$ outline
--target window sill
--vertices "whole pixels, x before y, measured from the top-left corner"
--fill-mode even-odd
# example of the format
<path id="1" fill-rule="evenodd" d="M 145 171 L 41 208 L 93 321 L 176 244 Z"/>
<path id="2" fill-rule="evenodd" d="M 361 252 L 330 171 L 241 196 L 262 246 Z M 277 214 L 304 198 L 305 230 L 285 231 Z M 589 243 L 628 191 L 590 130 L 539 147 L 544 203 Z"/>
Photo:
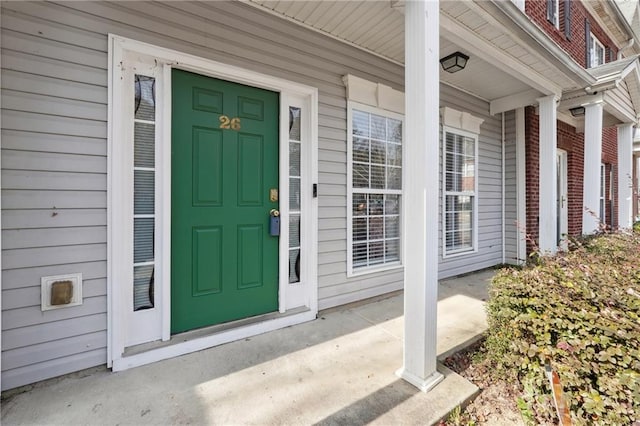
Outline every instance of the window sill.
<path id="1" fill-rule="evenodd" d="M 446 259 L 458 257 L 463 257 L 461 256 L 476 254 L 478 251 L 477 247 L 472 249 L 468 249 L 457 251 L 447 252 L 443 252 L 442 257 L 444 259 Z"/>
<path id="2" fill-rule="evenodd" d="M 393 270 L 401 269 L 405 266 L 399 262 L 396 262 L 377 266 L 363 267 L 347 271 L 347 277 L 350 278 L 364 276 L 371 274 L 382 272 L 392 271 Z"/>

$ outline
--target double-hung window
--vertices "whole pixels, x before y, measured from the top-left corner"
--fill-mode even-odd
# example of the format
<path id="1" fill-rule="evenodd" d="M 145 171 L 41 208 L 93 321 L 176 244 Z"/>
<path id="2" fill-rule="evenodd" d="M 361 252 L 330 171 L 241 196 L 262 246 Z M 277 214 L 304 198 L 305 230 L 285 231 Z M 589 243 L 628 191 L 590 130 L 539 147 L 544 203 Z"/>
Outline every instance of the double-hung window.
<path id="1" fill-rule="evenodd" d="M 476 251 L 477 207 L 477 135 L 456 129 L 444 127 L 443 134 L 444 163 L 443 172 L 444 189 L 443 193 L 444 215 L 443 231 L 444 237 L 444 256 Z"/>
<path id="2" fill-rule="evenodd" d="M 377 108 L 349 102 L 349 149 L 348 232 L 349 273 L 358 273 L 373 269 L 377 270 L 401 265 L 401 217 L 403 124 L 401 115 Z"/>

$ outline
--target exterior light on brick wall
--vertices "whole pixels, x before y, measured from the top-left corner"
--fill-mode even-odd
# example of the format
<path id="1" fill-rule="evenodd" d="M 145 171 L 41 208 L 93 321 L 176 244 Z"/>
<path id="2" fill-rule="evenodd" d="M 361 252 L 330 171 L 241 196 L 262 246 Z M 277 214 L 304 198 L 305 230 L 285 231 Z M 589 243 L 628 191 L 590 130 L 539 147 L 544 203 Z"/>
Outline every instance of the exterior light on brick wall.
<path id="1" fill-rule="evenodd" d="M 466 65 L 469 58 L 468 56 L 458 51 L 451 54 L 445 57 L 440 59 L 441 67 L 446 71 L 450 73 L 454 73 L 463 69 L 464 69 Z"/>

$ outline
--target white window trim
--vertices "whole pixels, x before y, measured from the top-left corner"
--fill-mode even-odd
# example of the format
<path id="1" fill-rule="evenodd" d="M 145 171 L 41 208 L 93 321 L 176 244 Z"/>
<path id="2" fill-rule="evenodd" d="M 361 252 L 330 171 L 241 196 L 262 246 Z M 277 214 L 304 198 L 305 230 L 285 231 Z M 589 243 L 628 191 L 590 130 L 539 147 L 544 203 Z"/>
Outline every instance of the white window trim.
<path id="1" fill-rule="evenodd" d="M 588 49 L 591 49 L 590 56 L 591 63 L 590 68 L 605 64 L 607 60 L 606 55 L 606 48 L 592 32 L 590 34 L 591 44 Z M 602 64 L 596 63 L 597 58 L 596 51 L 597 46 L 598 47 L 602 48 L 603 54 L 603 60 Z"/>
<path id="2" fill-rule="evenodd" d="M 479 132 L 477 133 L 445 125 L 442 125 L 442 157 L 442 232 L 442 258 L 451 258 L 474 254 L 478 252 L 478 203 L 479 171 L 478 166 L 479 162 L 478 158 L 479 150 Z M 472 248 L 460 249 L 448 251 L 446 244 L 446 198 L 449 192 L 446 189 L 446 133 L 450 133 L 474 139 L 474 171 L 475 175 L 474 182 L 473 205 L 472 232 Z"/>
<path id="3" fill-rule="evenodd" d="M 403 219 L 404 213 L 402 200 L 404 196 L 404 151 L 404 116 L 395 112 L 349 100 L 347 103 L 347 212 L 347 276 L 352 277 L 396 269 L 403 268 L 403 252 L 404 232 Z M 391 262 L 385 264 L 365 267 L 360 267 L 354 268 L 353 263 L 353 210 L 352 206 L 353 202 L 353 133 L 353 126 L 352 122 L 354 109 L 402 121 L 403 137 L 402 161 L 403 179 L 402 186 L 399 194 L 401 198 L 399 221 L 400 230 L 399 261 Z M 388 193 L 397 194 L 397 189 L 390 192 L 384 188 L 379 190 L 370 190 L 374 193 Z"/>
<path id="4" fill-rule="evenodd" d="M 184 354 L 299 323 L 315 319 L 318 308 L 317 258 L 318 200 L 312 196 L 312 183 L 317 183 L 318 92 L 315 88 L 214 61 L 110 34 L 108 62 L 108 134 L 107 223 L 108 227 L 107 274 L 108 331 L 107 336 L 107 365 L 117 371 Z M 132 120 L 128 120 L 126 113 L 131 108 L 121 108 L 128 96 L 128 80 L 121 78 L 131 74 L 129 67 L 134 63 L 145 63 L 152 67 L 158 78 L 156 82 L 157 111 L 156 144 L 156 272 L 155 277 L 157 309 L 138 311 L 144 315 L 154 310 L 160 317 L 160 337 L 164 340 L 170 339 L 170 314 L 171 202 L 170 198 L 171 178 L 171 110 L 165 105 L 171 105 L 171 69 L 175 66 L 204 75 L 274 91 L 280 93 L 280 164 L 288 164 L 288 106 L 302 106 L 307 124 L 302 135 L 309 144 L 301 159 L 304 163 L 301 208 L 304 216 L 301 230 L 305 254 L 301 268 L 301 282 L 291 289 L 282 268 L 288 255 L 288 167 L 280 167 L 280 185 L 282 222 L 279 252 L 280 260 L 279 311 L 283 312 L 301 302 L 307 309 L 302 312 L 222 331 L 218 333 L 125 357 L 128 306 L 132 305 L 133 243 L 133 178 L 132 155 L 125 141 L 133 137 Z"/>

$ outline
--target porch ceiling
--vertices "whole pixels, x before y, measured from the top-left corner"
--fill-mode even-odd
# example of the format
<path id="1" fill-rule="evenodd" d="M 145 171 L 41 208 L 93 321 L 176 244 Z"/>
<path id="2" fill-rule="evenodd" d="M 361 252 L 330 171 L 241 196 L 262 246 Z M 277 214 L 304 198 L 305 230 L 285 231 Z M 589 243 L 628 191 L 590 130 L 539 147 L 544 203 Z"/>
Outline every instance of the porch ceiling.
<path id="1" fill-rule="evenodd" d="M 533 48 L 525 33 L 515 33 L 517 25 L 505 26 L 505 20 L 495 16 L 496 11 L 491 2 L 476 2 L 440 1 L 441 22 L 440 57 L 459 50 L 471 57 L 467 66 L 462 72 L 451 74 L 440 70 L 440 80 L 486 100 L 491 101 L 525 93 L 530 100 L 538 94 L 560 93 L 563 89 L 580 87 L 579 83 L 556 66 L 539 46 Z M 404 6 L 402 0 L 336 1 L 248 0 L 248 3 L 386 58 L 400 64 L 404 64 Z"/>

